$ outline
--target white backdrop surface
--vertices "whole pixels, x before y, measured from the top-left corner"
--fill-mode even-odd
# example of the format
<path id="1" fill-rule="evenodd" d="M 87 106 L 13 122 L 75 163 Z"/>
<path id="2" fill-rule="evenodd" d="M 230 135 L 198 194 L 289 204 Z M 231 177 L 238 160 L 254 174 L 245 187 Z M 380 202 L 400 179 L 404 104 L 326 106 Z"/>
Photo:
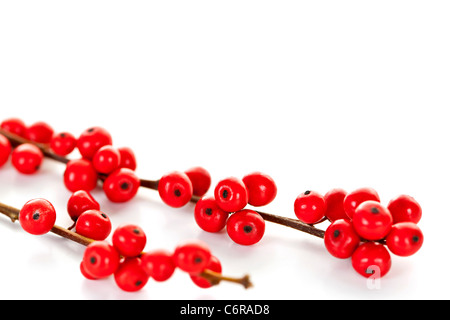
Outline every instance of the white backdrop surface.
<path id="1" fill-rule="evenodd" d="M 0 118 L 19 117 L 29 124 L 43 119 L 59 131 L 69 131 L 77 135 L 90 126 L 99 125 L 110 130 L 115 145 L 133 147 L 138 161 L 137 174 L 142 178 L 157 179 L 169 171 L 201 165 L 211 173 L 213 185 L 226 176 L 241 177 L 254 170 L 272 175 L 278 186 L 278 197 L 262 211 L 293 217 L 294 197 L 308 189 L 324 193 L 338 186 L 348 191 L 365 186 L 376 188 L 385 204 L 397 194 L 411 194 L 424 208 L 420 224 L 425 240 L 422 249 L 410 258 L 393 257 L 393 267 L 374 290 L 352 269 L 350 261 L 334 259 L 326 250 L 321 239 L 267 221 L 265 237 L 256 245 L 247 248 L 233 243 L 225 233 L 209 234 L 200 230 L 194 222 L 192 204 L 177 210 L 164 205 L 155 191 L 141 189 L 134 200 L 120 205 L 109 202 L 99 188 L 92 193 L 113 222 L 113 227 L 126 222 L 138 223 L 148 234 L 147 249 L 171 249 L 185 239 L 205 240 L 222 262 L 224 273 L 235 276 L 250 274 L 254 287 L 247 290 L 228 282 L 207 290 L 196 287 L 185 274 L 177 271 L 170 280 L 161 284 L 151 280 L 141 292 L 127 293 L 117 288 L 112 280 L 86 281 L 78 270 L 84 247 L 51 234 L 36 237 L 25 233 L 19 226 L 0 216 L 0 299 L 425 299 L 450 299 L 446 269 L 450 262 L 448 250 L 450 155 L 448 146 L 450 93 L 450 4 L 446 1 L 88 1 L 0 1 Z M 20 175 L 9 163 L 0 169 L 0 201 L 19 208 L 31 198 L 46 197 L 58 210 L 57 224 L 67 227 L 71 222 L 65 210 L 69 194 L 62 182 L 63 165 L 47 159 L 38 174 L 31 176 Z"/>

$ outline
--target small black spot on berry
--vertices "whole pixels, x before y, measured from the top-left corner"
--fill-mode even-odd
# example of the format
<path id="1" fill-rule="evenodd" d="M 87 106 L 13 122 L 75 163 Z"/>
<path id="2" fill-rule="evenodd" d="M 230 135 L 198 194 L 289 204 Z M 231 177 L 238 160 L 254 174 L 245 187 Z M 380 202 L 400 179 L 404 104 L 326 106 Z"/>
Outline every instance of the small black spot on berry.
<path id="1" fill-rule="evenodd" d="M 198 264 L 202 262 L 204 260 L 200 257 L 195 257 L 194 262 L 194 264 Z"/>
<path id="2" fill-rule="evenodd" d="M 253 230 L 252 226 L 247 225 L 243 227 L 243 229 L 245 233 L 249 233 Z"/>
<path id="3" fill-rule="evenodd" d="M 225 200 L 227 198 L 229 194 L 228 190 L 224 190 L 222 193 L 222 196 Z"/>
<path id="4" fill-rule="evenodd" d="M 375 207 L 372 207 L 370 211 L 372 211 L 370 212 L 376 214 L 379 213 L 379 209 Z"/>
<path id="5" fill-rule="evenodd" d="M 181 195 L 181 191 L 179 189 L 175 189 L 174 191 L 174 195 L 177 197 L 180 197 Z"/>
<path id="6" fill-rule="evenodd" d="M 107 215 L 105 213 L 101 213 L 101 216 L 106 219 L 107 219 Z"/>
<path id="7" fill-rule="evenodd" d="M 134 230 L 133 228 L 133 233 L 136 234 L 140 234 L 140 230 L 135 228 Z"/>
<path id="8" fill-rule="evenodd" d="M 92 132 L 96 129 L 94 127 L 90 127 L 92 128 L 87 129 L 87 132 L 91 133 Z"/>
<path id="9" fill-rule="evenodd" d="M 66 134 L 65 133 L 61 133 L 58 135 L 62 138 L 65 138 L 66 136 Z"/>
<path id="10" fill-rule="evenodd" d="M 141 280 L 137 280 L 135 283 L 135 286 L 138 287 L 142 284 L 142 281 Z"/>
<path id="11" fill-rule="evenodd" d="M 37 210 L 33 215 L 33 217 L 32 215 L 33 220 L 38 220 L 40 216 L 39 212 Z"/>
<path id="12" fill-rule="evenodd" d="M 98 260 L 94 257 L 91 257 L 89 261 L 90 261 L 91 264 L 95 264 L 97 261 Z"/>
<path id="13" fill-rule="evenodd" d="M 412 237 L 412 241 L 415 243 L 416 243 L 420 240 L 419 236 L 415 235 Z"/>
<path id="14" fill-rule="evenodd" d="M 128 182 L 124 182 L 120 184 L 120 188 L 125 191 L 125 190 L 129 189 L 129 184 Z"/>
<path id="15" fill-rule="evenodd" d="M 368 267 L 365 271 L 366 274 L 374 274 L 375 272 L 376 271 L 369 268 Z"/>
<path id="16" fill-rule="evenodd" d="M 304 192 L 304 195 L 308 195 L 312 192 L 309 190 L 308 190 Z"/>
<path id="17" fill-rule="evenodd" d="M 208 216 L 212 215 L 212 209 L 211 208 L 207 208 L 206 210 L 205 208 L 205 212 Z"/>
<path id="18" fill-rule="evenodd" d="M 340 230 L 336 230 L 333 232 L 333 235 L 336 239 L 340 234 Z"/>

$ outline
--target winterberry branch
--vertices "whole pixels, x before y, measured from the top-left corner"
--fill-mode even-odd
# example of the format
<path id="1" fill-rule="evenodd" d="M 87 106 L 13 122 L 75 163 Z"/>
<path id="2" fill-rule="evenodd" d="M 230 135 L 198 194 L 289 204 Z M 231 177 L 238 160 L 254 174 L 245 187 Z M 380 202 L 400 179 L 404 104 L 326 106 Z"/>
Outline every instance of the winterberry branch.
<path id="1" fill-rule="evenodd" d="M 214 272 L 211 270 L 206 269 L 199 275 L 209 281 L 212 285 L 216 285 L 223 281 L 235 283 L 242 285 L 246 289 L 253 286 L 248 275 L 246 275 L 241 278 L 236 278 L 222 275 L 222 274 Z M 96 240 L 91 239 L 57 225 L 54 225 L 50 231 L 51 232 L 57 235 L 85 246 L 87 246 Z M 5 204 L 0 202 L 0 213 L 5 215 L 10 218 L 13 223 L 19 219 L 20 210 L 14 207 Z"/>

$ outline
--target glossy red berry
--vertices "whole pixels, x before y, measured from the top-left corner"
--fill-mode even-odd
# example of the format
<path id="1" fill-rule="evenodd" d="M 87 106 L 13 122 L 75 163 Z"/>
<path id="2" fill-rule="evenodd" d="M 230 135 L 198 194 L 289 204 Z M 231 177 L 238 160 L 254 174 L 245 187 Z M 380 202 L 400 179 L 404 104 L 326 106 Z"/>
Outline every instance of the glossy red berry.
<path id="1" fill-rule="evenodd" d="M 370 188 L 361 188 L 348 193 L 344 200 L 344 209 L 348 217 L 349 217 L 351 220 L 356 209 L 362 202 L 370 200 L 377 201 L 379 202 L 380 200 L 378 193 L 374 189 Z"/>
<path id="2" fill-rule="evenodd" d="M 52 204 L 48 200 L 40 198 L 27 201 L 22 208 L 19 213 L 19 221 L 22 228 L 27 232 L 34 235 L 41 235 L 49 232 L 53 227 L 55 223 L 56 219 L 56 212 Z"/>
<path id="3" fill-rule="evenodd" d="M 38 171 L 42 163 L 44 157 L 42 151 L 36 146 L 32 144 L 28 143 L 24 143 L 15 148 L 12 153 L 11 158 L 13 166 L 21 173 L 26 174 L 32 174 Z"/>
<path id="4" fill-rule="evenodd" d="M 147 241 L 146 235 L 142 228 L 136 225 L 132 224 L 125 224 L 127 225 L 122 225 L 116 228 L 112 236 L 112 242 L 114 246 L 122 256 L 127 257 L 134 257 L 140 255 L 144 249 Z"/>
<path id="5" fill-rule="evenodd" d="M 261 240 L 264 234 L 265 230 L 265 222 L 261 215 L 255 211 L 247 209 L 245 209 L 234 213 L 228 218 L 226 227 L 227 232 L 230 238 L 236 243 L 242 245 L 251 245 L 255 244 Z"/>
<path id="6" fill-rule="evenodd" d="M 274 180 L 268 175 L 260 172 L 254 172 L 244 176 L 242 180 L 246 187 L 248 192 L 248 203 L 253 206 L 263 206 L 268 204 L 274 200 L 276 196 L 277 192 L 277 187 Z"/>
<path id="7" fill-rule="evenodd" d="M 421 247 L 423 243 L 423 235 L 421 230 L 415 223 L 411 222 L 400 222 L 393 225 L 391 230 L 386 239 L 386 244 L 389 250 L 394 254 L 400 256 L 410 256 L 417 252 Z"/>
<path id="8" fill-rule="evenodd" d="M 325 232 L 324 239 L 325 246 L 329 253 L 333 256 L 337 258 L 343 259 L 350 258 L 358 246 L 360 242 L 360 238 L 354 229 L 351 223 L 347 220 L 342 219 L 338 219 L 331 223 L 328 227 Z"/>
<path id="9" fill-rule="evenodd" d="M 344 209 L 344 200 L 347 194 L 345 190 L 338 188 L 336 188 L 331 190 L 324 195 L 325 204 L 326 208 L 325 215 L 330 221 L 335 221 L 340 219 L 344 219 L 348 220 L 349 219 Z"/>
<path id="10" fill-rule="evenodd" d="M 113 274 L 117 269 L 119 265 L 120 256 L 116 249 L 106 241 L 94 241 L 87 246 L 84 253 L 83 257 L 84 271 L 90 276 L 97 279 L 104 278 L 109 276 Z"/>
<path id="11" fill-rule="evenodd" d="M 87 159 L 91 160 L 99 148 L 105 145 L 112 145 L 112 138 L 109 132 L 105 129 L 97 126 L 98 127 L 92 127 L 88 129 L 81 133 L 77 140 L 77 147 L 82 156 Z"/>
<path id="12" fill-rule="evenodd" d="M 217 257 L 213 256 L 212 255 L 209 262 L 206 266 L 205 269 L 207 269 L 220 274 L 222 273 L 222 267 L 220 262 Z M 190 274 L 191 279 L 195 284 L 201 288 L 210 288 L 212 285 L 208 280 L 201 276 L 197 274 Z"/>
<path id="13" fill-rule="evenodd" d="M 8 160 L 11 153 L 12 148 L 10 143 L 8 139 L 3 135 L 0 134 L 0 167 L 4 165 Z"/>
<path id="14" fill-rule="evenodd" d="M 143 266 L 144 270 L 146 271 L 147 275 L 154 279 L 155 281 L 160 282 L 168 280 L 173 274 L 175 270 L 176 266 L 171 253 L 164 250 L 155 250 L 153 251 L 144 253 L 141 255 L 141 259 Z"/>
<path id="15" fill-rule="evenodd" d="M 80 266 L 80 271 L 83 276 L 87 279 L 92 280 L 97 280 L 97 278 L 89 274 L 86 270 L 86 268 L 82 260 L 80 264 L 79 268 Z"/>
<path id="16" fill-rule="evenodd" d="M 50 147 L 54 153 L 61 156 L 65 156 L 69 154 L 76 148 L 77 142 L 76 138 L 70 133 L 68 132 L 61 132 L 59 133 L 54 135 L 51 140 L 50 143 Z"/>
<path id="17" fill-rule="evenodd" d="M 192 197 L 193 193 L 193 187 L 191 182 L 187 174 L 178 171 L 174 171 L 169 173 L 165 175 L 159 180 L 158 187 L 158 191 L 161 198 L 164 203 L 172 207 L 177 208 L 181 207 L 185 205 L 189 202 Z"/>
<path id="18" fill-rule="evenodd" d="M 401 195 L 391 200 L 387 206 L 392 215 L 394 223 L 403 222 L 409 222 L 418 223 L 422 216 L 422 210 L 420 205 L 413 197 L 406 195 Z"/>
<path id="19" fill-rule="evenodd" d="M 98 210 L 87 210 L 81 214 L 78 218 L 76 222 L 75 228 L 77 233 L 88 238 L 95 240 L 105 240 L 109 235 L 111 231 L 112 227 L 111 221 L 108 216 L 104 213 Z"/>
<path id="20" fill-rule="evenodd" d="M 130 292 L 135 292 L 141 290 L 147 283 L 149 278 L 144 269 L 140 258 L 135 257 L 133 258 L 127 258 L 120 262 L 118 269 L 114 272 L 114 279 L 119 288 L 125 291 Z"/>
<path id="21" fill-rule="evenodd" d="M 122 168 L 126 168 L 130 169 L 134 171 L 137 167 L 137 163 L 135 155 L 132 149 L 128 147 L 119 147 L 118 150 L 120 154 L 120 163 L 119 167 Z"/>
<path id="22" fill-rule="evenodd" d="M 105 145 L 97 150 L 92 160 L 94 167 L 99 173 L 108 174 L 119 168 L 120 162 L 121 160 L 119 151 L 114 147 L 110 145 Z"/>
<path id="23" fill-rule="evenodd" d="M 45 144 L 50 142 L 53 136 L 54 132 L 53 128 L 47 123 L 42 121 L 41 121 L 34 123 L 27 128 L 26 131 L 26 135 L 27 139 L 32 141 L 34 142 L 43 143 Z"/>
<path id="24" fill-rule="evenodd" d="M 325 201 L 323 196 L 317 192 L 308 190 L 297 197 L 294 203 L 294 212 L 298 219 L 303 222 L 308 224 L 312 224 L 316 223 L 322 219 L 325 215 L 326 209 Z"/>
<path id="25" fill-rule="evenodd" d="M 372 276 L 377 277 L 382 277 L 390 270 L 391 266 L 391 258 L 389 253 L 387 249 L 381 244 L 373 242 L 367 242 L 360 245 L 355 251 L 352 256 L 352 265 L 355 270 L 361 275 L 368 278 Z"/>
<path id="26" fill-rule="evenodd" d="M 131 200 L 137 193 L 139 189 L 140 185 L 140 179 L 136 175 L 131 169 L 121 168 L 116 170 L 108 176 L 105 180 L 103 184 L 103 189 L 108 199 L 113 202 L 125 202 Z"/>
<path id="27" fill-rule="evenodd" d="M 391 229 L 392 225 L 392 216 L 388 210 L 383 206 L 379 202 L 370 200 L 364 202 L 357 207 L 353 216 L 352 222 L 356 232 L 363 238 L 369 240 L 379 240 L 384 238 L 388 234 Z"/>
<path id="28" fill-rule="evenodd" d="M 247 205 L 248 201 L 248 193 L 245 185 L 242 180 L 234 177 L 230 177 L 222 180 L 216 185 L 214 192 L 215 199 L 221 209 L 228 212 L 235 212 L 243 209 Z"/>
<path id="29" fill-rule="evenodd" d="M 26 125 L 21 119 L 17 118 L 9 118 L 1 122 L 0 127 L 4 130 L 14 134 L 23 138 L 26 138 L 26 133 L 27 129 Z"/>
<path id="30" fill-rule="evenodd" d="M 225 211 L 220 208 L 215 200 L 215 198 L 211 196 L 212 197 L 204 197 L 199 200 L 196 204 L 194 212 L 194 217 L 196 222 L 201 229 L 208 232 L 218 232 L 222 230 L 225 226 L 229 215 L 229 213 Z"/>
<path id="31" fill-rule="evenodd" d="M 202 167 L 194 167 L 185 171 L 186 174 L 189 178 L 192 184 L 193 188 L 193 195 L 199 196 L 200 197 L 206 194 L 206 193 L 209 189 L 211 184 L 211 177 L 208 171 Z"/>
<path id="32" fill-rule="evenodd" d="M 99 204 L 88 191 L 82 190 L 78 190 L 73 193 L 70 197 L 67 204 L 67 210 L 69 215 L 73 221 L 77 221 L 78 217 L 83 213 L 88 210 L 100 210 L 100 206 Z"/>
<path id="33" fill-rule="evenodd" d="M 177 246 L 173 254 L 173 260 L 176 266 L 182 270 L 189 273 L 198 273 L 202 271 L 206 266 L 208 264 L 211 257 L 211 253 L 209 247 L 204 243 L 200 241 L 189 241 L 184 243 Z"/>
<path id="34" fill-rule="evenodd" d="M 83 159 L 75 159 L 70 161 L 66 164 L 66 168 L 64 174 L 64 183 L 67 189 L 73 192 L 80 190 L 84 190 L 89 191 L 93 190 L 97 185 L 98 175 L 94 167 L 90 161 Z"/>

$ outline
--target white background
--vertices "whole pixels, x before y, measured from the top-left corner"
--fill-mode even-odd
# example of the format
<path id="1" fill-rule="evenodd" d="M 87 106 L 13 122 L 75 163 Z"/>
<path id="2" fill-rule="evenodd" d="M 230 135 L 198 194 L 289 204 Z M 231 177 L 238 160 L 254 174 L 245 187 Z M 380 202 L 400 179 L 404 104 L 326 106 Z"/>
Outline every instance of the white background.
<path id="1" fill-rule="evenodd" d="M 225 233 L 207 234 L 199 229 L 193 219 L 193 204 L 177 210 L 165 206 L 153 190 L 140 189 L 137 197 L 126 204 L 110 204 L 100 189 L 92 192 L 116 226 L 124 222 L 137 223 L 148 233 L 147 249 L 172 249 L 180 242 L 191 238 L 206 241 L 222 262 L 224 273 L 235 277 L 249 273 L 255 286 L 248 290 L 227 282 L 207 290 L 195 287 L 184 273 L 177 271 L 169 281 L 160 284 L 152 280 L 139 293 L 126 293 L 117 288 L 113 280 L 91 281 L 82 278 L 78 268 L 85 247 L 51 234 L 36 237 L 25 233 L 19 226 L 0 216 L 0 299 L 397 299 L 450 299 L 447 271 L 450 260 L 448 251 L 450 158 L 449 146 L 450 66 L 450 3 L 446 1 L 88 1 L 0 1 L 0 118 L 19 117 L 29 124 L 43 119 L 59 131 L 69 131 L 77 135 L 90 126 L 99 125 L 110 130 L 115 146 L 132 146 L 138 158 L 138 176 L 155 180 L 167 172 L 201 165 L 210 171 L 214 184 L 228 176 L 240 177 L 254 170 L 271 174 L 278 186 L 278 197 L 264 211 L 295 218 L 292 207 L 296 196 L 308 189 L 324 193 L 337 186 L 349 191 L 364 186 L 376 188 L 385 204 L 401 192 L 413 196 L 422 204 L 423 218 L 419 224 L 425 235 L 424 245 L 416 255 L 407 258 L 393 257 L 392 270 L 381 280 L 379 289 L 369 289 L 365 280 L 352 269 L 350 260 L 338 260 L 327 253 L 321 239 L 268 222 L 262 242 L 247 248 L 233 243 Z M 57 225 L 68 226 L 71 222 L 64 208 L 70 195 L 62 183 L 63 165 L 47 159 L 38 175 L 22 176 L 9 163 L 0 170 L 0 201 L 19 208 L 30 198 L 45 197 L 58 209 Z"/>

